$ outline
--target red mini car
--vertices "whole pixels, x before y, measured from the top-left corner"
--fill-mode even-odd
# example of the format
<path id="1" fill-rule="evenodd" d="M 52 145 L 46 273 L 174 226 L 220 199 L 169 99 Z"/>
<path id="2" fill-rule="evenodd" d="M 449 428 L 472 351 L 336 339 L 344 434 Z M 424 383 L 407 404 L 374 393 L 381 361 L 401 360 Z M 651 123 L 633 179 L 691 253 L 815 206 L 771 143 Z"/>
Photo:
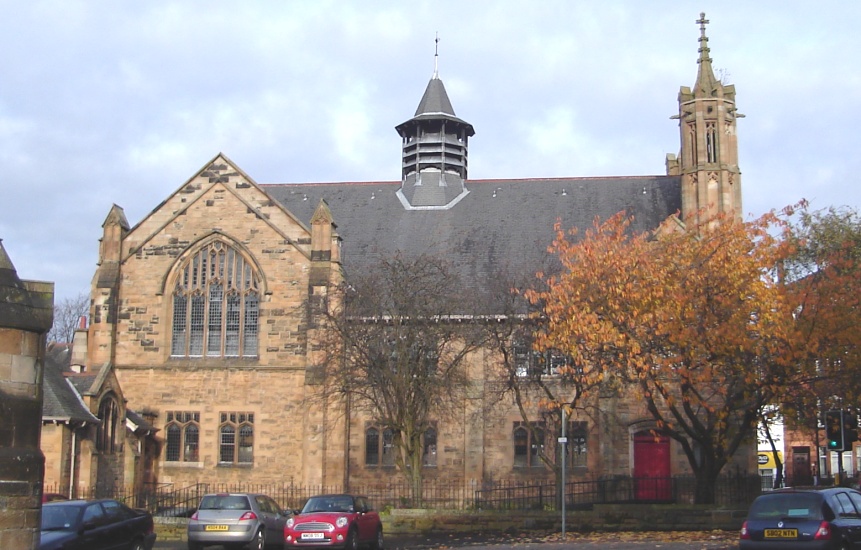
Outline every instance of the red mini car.
<path id="1" fill-rule="evenodd" d="M 342 494 L 311 496 L 301 511 L 297 511 L 287 522 L 284 529 L 285 541 L 285 548 L 293 547 L 316 548 L 343 548 L 347 550 L 356 550 L 360 545 L 369 547 L 375 550 L 382 550 L 384 545 L 382 524 L 378 512 L 374 510 L 366 497 Z"/>

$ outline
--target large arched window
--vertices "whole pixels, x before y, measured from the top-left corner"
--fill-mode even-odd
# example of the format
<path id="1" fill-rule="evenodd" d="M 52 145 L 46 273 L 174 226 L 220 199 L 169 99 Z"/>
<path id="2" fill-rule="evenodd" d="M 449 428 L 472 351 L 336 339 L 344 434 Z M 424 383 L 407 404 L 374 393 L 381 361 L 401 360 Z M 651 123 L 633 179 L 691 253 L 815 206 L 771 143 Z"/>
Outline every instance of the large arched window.
<path id="1" fill-rule="evenodd" d="M 173 321 L 171 356 L 202 357 L 256 356 L 258 348 L 259 314 L 259 277 L 250 264 L 238 251 L 221 241 L 214 241 L 200 248 L 181 268 L 173 294 Z"/>

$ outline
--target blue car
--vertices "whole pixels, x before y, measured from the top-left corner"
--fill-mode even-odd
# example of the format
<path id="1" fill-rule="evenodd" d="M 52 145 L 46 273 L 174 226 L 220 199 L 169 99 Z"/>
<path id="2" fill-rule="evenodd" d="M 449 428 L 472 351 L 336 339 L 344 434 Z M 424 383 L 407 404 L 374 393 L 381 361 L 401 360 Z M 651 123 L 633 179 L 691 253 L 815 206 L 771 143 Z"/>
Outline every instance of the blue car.
<path id="1" fill-rule="evenodd" d="M 115 500 L 102 499 L 100 500 L 72 500 L 48 502 L 42 505 L 40 542 L 39 550 L 114 550 L 152 550 L 156 539 L 152 515 L 145 511 L 132 509 Z"/>
<path id="2" fill-rule="evenodd" d="M 789 489 L 773 491 L 759 496 L 752 504 L 741 530 L 739 545 L 740 550 L 847 550 L 861 547 L 861 493 L 849 488 L 835 487 L 825 489 L 811 490 Z"/>

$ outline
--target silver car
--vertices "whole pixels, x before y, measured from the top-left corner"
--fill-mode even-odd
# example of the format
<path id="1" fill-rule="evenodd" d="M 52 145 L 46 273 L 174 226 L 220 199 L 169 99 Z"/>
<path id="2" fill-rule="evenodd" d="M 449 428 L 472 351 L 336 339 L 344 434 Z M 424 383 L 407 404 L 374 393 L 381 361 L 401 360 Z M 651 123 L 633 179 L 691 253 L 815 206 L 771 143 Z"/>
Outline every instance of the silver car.
<path id="1" fill-rule="evenodd" d="M 284 543 L 284 526 L 290 512 L 281 509 L 273 499 L 263 494 L 245 493 L 226 493 L 222 494 L 208 494 L 203 497 L 197 510 L 190 518 L 188 524 L 188 550 L 198 550 L 208 545 L 243 546 L 251 550 L 263 550 L 265 546 L 281 549 Z"/>

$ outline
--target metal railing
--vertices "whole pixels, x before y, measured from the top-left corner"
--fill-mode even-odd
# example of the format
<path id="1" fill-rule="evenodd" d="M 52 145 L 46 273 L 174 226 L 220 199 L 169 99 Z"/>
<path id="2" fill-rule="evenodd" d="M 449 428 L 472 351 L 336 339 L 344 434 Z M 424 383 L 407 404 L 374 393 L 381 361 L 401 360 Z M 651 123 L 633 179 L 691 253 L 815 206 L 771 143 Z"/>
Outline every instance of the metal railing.
<path id="1" fill-rule="evenodd" d="M 483 482 L 476 481 L 446 482 L 432 480 L 423 482 L 420 495 L 415 493 L 409 484 L 398 482 L 380 484 L 350 485 L 349 492 L 367 496 L 377 509 L 408 508 L 464 510 L 557 510 L 558 485 L 544 482 L 531 484 L 505 481 Z M 209 493 L 248 492 L 268 494 L 285 509 L 298 510 L 309 497 L 318 494 L 346 492 L 342 486 L 302 485 L 290 483 L 196 483 L 179 488 L 171 484 L 159 484 L 135 491 L 128 488 L 79 490 L 75 498 L 111 497 L 137 508 L 143 508 L 158 516 L 187 517 L 193 513 L 203 495 Z M 587 509 L 596 504 L 617 503 L 693 503 L 697 480 L 692 476 L 678 476 L 663 478 L 637 478 L 626 476 L 609 477 L 567 482 L 565 486 L 566 508 L 570 510 Z M 714 487 L 715 504 L 747 506 L 762 490 L 760 475 L 729 475 L 719 477 Z M 45 486 L 44 493 L 57 492 L 55 487 Z"/>

